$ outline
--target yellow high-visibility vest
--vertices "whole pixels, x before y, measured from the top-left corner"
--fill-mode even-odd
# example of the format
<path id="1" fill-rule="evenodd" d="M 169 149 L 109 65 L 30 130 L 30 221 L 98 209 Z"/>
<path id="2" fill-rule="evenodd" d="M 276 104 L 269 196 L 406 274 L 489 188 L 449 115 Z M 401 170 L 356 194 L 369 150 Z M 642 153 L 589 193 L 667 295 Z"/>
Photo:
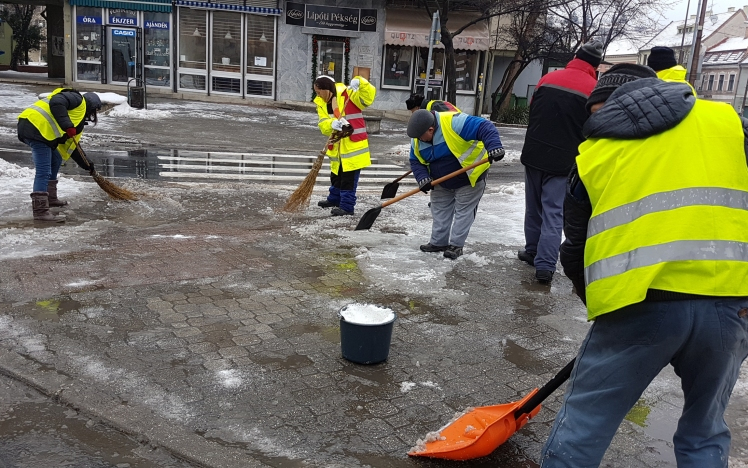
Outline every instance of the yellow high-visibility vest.
<path id="1" fill-rule="evenodd" d="M 449 149 L 458 160 L 463 168 L 468 166 L 486 157 L 487 153 L 483 143 L 478 140 L 465 140 L 456 132 L 452 129 L 452 119 L 459 112 L 435 112 L 436 118 L 439 119 L 439 126 L 437 131 L 441 131 L 443 138 Z M 466 172 L 468 176 L 470 183 L 474 187 L 480 175 L 489 169 L 489 164 L 485 163 L 474 168 Z M 415 137 L 412 141 L 414 154 L 423 165 L 429 165 L 420 155 L 419 144 L 419 140 Z"/>
<path id="2" fill-rule="evenodd" d="M 24 110 L 18 117 L 19 119 L 24 118 L 34 125 L 43 137 L 48 141 L 54 141 L 66 134 L 62 128 L 51 113 L 49 102 L 53 96 L 63 91 L 72 91 L 71 89 L 65 88 L 57 88 L 45 98 L 37 101 L 32 105 Z M 79 133 L 73 138 L 68 140 L 64 143 L 58 144 L 57 148 L 63 159 L 67 160 L 75 149 L 80 140 L 81 134 Z M 83 98 L 81 104 L 72 110 L 68 110 L 68 114 L 74 126 L 77 127 L 85 117 L 86 113 L 86 102 Z"/>
<path id="3" fill-rule="evenodd" d="M 593 210 L 588 229 L 584 258 L 588 319 L 643 301 L 649 289 L 708 296 L 748 296 L 748 174 L 742 126 L 738 115 L 728 104 L 697 100 L 693 109 L 676 127 L 645 139 L 632 140 L 612 139 L 589 139 L 580 145 L 577 160 L 579 174 L 589 194 Z"/>

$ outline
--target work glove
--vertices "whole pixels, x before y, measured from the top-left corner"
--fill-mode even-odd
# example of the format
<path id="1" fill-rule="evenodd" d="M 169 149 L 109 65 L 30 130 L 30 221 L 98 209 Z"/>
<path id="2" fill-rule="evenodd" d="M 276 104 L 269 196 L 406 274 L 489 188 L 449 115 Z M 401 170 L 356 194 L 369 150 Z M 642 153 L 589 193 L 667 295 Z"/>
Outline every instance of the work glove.
<path id="1" fill-rule="evenodd" d="M 501 160 L 504 156 L 506 151 L 502 148 L 498 148 L 489 151 L 488 154 L 489 163 L 492 163 Z"/>
<path id="2" fill-rule="evenodd" d="M 70 128 L 66 129 L 65 132 L 69 139 L 70 138 L 74 138 L 77 133 L 75 126 Z"/>
<path id="3" fill-rule="evenodd" d="M 431 183 L 432 182 L 432 178 L 428 177 L 418 181 L 419 189 L 424 193 L 428 193 L 431 189 L 432 191 L 433 187 Z"/>
<path id="4" fill-rule="evenodd" d="M 336 131 L 340 132 L 342 131 L 344 126 L 349 125 L 348 121 L 344 118 L 339 118 L 341 119 L 337 119 L 332 122 L 332 129 Z"/>
<path id="5" fill-rule="evenodd" d="M 360 80 L 357 78 L 353 78 L 350 83 L 350 88 L 354 91 L 358 91 L 360 86 Z"/>

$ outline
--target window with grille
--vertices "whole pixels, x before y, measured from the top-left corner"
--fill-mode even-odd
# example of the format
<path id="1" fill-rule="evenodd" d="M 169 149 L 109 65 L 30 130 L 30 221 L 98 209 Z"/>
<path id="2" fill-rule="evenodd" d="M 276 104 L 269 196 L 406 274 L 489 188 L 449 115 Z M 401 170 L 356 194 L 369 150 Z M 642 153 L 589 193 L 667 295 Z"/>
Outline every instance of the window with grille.
<path id="1" fill-rule="evenodd" d="M 246 15 L 247 23 L 247 57 L 246 70 L 247 74 L 256 75 L 273 76 L 274 63 L 275 37 L 275 18 L 271 16 L 250 15 Z"/>
<path id="2" fill-rule="evenodd" d="M 207 12 L 202 10 L 193 10 L 185 8 L 179 8 L 179 21 L 180 49 L 179 66 L 183 68 L 190 68 L 206 70 L 207 53 Z"/>

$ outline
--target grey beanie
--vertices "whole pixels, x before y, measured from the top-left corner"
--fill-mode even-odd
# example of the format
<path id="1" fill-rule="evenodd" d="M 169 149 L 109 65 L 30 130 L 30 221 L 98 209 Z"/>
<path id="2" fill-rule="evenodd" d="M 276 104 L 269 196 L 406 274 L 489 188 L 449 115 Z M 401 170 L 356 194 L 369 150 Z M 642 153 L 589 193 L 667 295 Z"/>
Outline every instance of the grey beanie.
<path id="1" fill-rule="evenodd" d="M 407 136 L 411 138 L 418 138 L 424 134 L 429 128 L 435 126 L 435 116 L 432 112 L 425 109 L 419 109 L 413 113 L 408 123 L 407 130 Z"/>
<path id="2" fill-rule="evenodd" d="M 597 40 L 592 40 L 580 47 L 580 49 L 576 52 L 575 57 L 580 59 L 588 63 L 594 67 L 598 67 L 601 63 L 604 50 L 602 41 Z"/>

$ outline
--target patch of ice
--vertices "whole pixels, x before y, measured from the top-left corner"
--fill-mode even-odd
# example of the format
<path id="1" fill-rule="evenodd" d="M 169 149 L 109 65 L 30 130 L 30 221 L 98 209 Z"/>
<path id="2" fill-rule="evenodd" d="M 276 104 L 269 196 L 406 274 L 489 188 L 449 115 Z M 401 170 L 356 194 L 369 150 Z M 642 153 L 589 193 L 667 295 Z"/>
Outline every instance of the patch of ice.
<path id="1" fill-rule="evenodd" d="M 401 393 L 406 393 L 416 387 L 416 383 L 412 382 L 409 382 L 405 381 L 407 382 L 402 382 L 400 385 L 400 389 Z"/>
<path id="2" fill-rule="evenodd" d="M 227 370 L 221 370 L 217 372 L 218 379 L 219 379 L 224 387 L 229 388 L 237 388 L 242 384 L 243 380 L 238 370 L 232 369 Z"/>

